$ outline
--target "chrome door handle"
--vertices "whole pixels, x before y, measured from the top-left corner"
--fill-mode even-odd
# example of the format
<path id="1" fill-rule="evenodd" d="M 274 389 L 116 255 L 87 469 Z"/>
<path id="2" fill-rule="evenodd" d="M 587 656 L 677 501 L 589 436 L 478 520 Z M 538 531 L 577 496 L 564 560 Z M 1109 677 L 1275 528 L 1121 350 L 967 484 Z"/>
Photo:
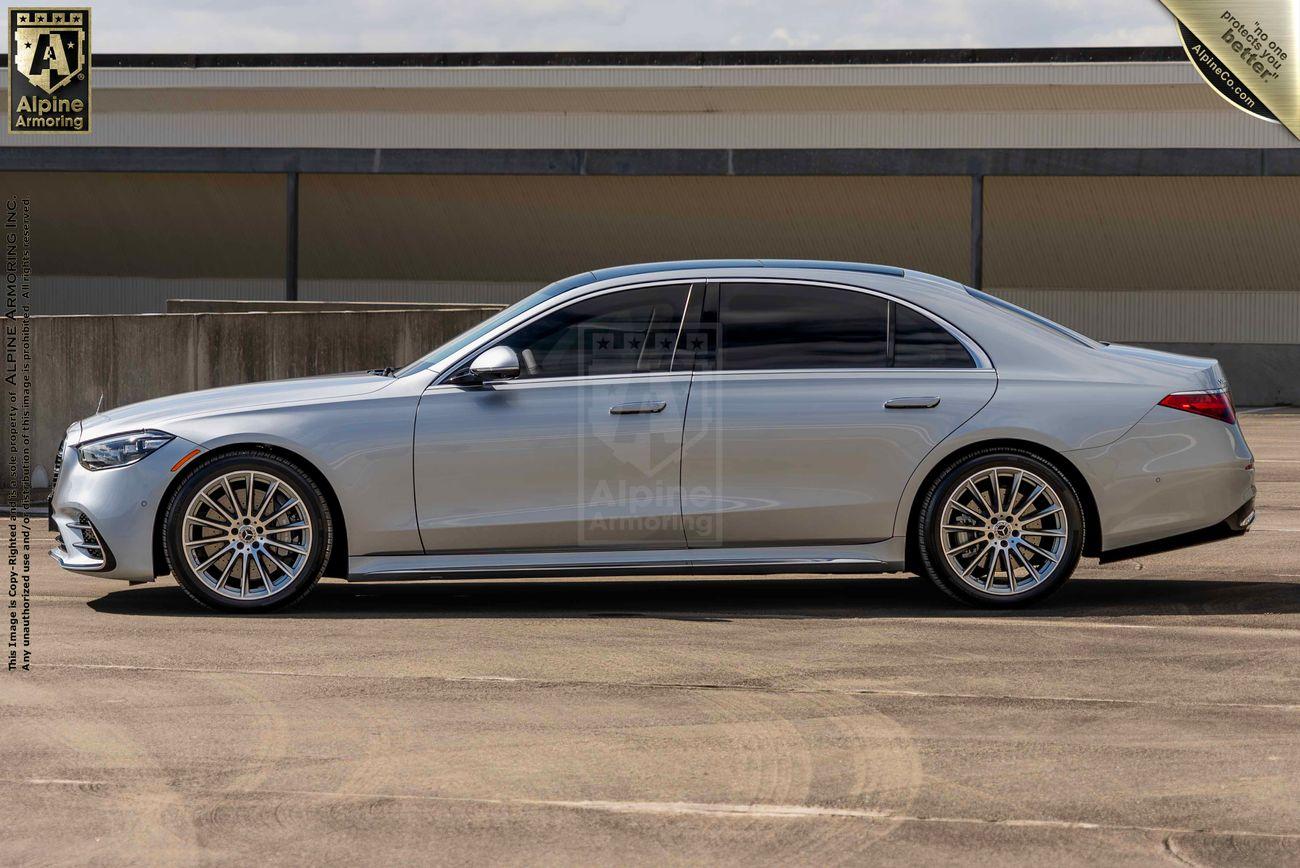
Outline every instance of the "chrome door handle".
<path id="1" fill-rule="evenodd" d="M 621 404 L 612 406 L 609 411 L 611 415 L 626 415 L 637 414 L 658 413 L 664 410 L 667 405 L 665 401 L 653 401 L 649 402 L 637 402 Z"/>
<path id="2" fill-rule="evenodd" d="M 940 402 L 940 398 L 936 396 L 928 397 L 902 397 L 893 399 L 886 401 L 883 405 L 885 409 L 928 409 L 938 406 Z"/>

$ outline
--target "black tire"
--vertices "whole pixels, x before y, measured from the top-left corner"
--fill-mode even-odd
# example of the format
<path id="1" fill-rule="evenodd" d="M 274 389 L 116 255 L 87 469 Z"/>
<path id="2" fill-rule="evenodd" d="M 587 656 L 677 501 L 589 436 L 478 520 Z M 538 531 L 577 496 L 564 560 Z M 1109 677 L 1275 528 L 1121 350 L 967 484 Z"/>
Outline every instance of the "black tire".
<path id="1" fill-rule="evenodd" d="M 220 454 L 197 462 L 169 501 L 162 526 L 163 542 L 169 568 L 187 594 L 202 606 L 219 611 L 243 613 L 263 613 L 281 610 L 300 601 L 319 580 L 329 562 L 333 541 L 332 515 L 326 498 L 315 481 L 293 462 L 263 451 L 249 449 Z M 184 518 L 187 510 L 205 488 L 226 474 L 250 472 L 280 481 L 297 494 L 312 531 L 298 574 L 277 588 L 272 580 L 261 587 L 262 595 L 241 599 L 224 596 L 201 579 L 185 555 Z M 289 573 L 279 575 L 283 582 Z"/>
<path id="2" fill-rule="evenodd" d="M 922 494 L 914 542 L 920 574 L 951 597 L 969 605 L 1007 608 L 1036 603 L 1058 590 L 1076 569 L 1086 536 L 1085 515 L 1076 486 L 1051 463 L 1027 451 L 1013 448 L 990 448 L 962 458 L 941 471 Z M 1014 518 L 1013 504 L 1001 503 L 1002 493 L 993 490 L 991 480 L 997 479 L 1000 491 L 1006 491 L 1016 484 L 1015 470 L 1034 475 L 1051 489 L 1047 497 L 1054 495 L 1065 519 L 1044 519 L 1021 526 L 1021 519 Z M 980 525 L 977 517 L 967 519 L 973 529 L 952 535 L 953 550 L 968 543 L 976 554 L 944 552 L 943 512 L 953 494 L 974 478 L 978 491 L 958 497 L 979 509 L 975 496 L 987 493 L 988 526 Z M 1030 541 L 1021 537 L 1021 532 L 1057 556 L 1056 562 L 1019 546 Z M 1045 577 L 1017 591 L 1014 575 L 1021 572 L 1021 583 L 1028 584 L 1033 578 L 1030 567 L 1036 559 Z M 1005 582 L 998 582 L 999 546 L 1013 569 L 1004 572 Z M 989 569 L 991 591 L 977 586 L 986 565 Z M 1027 492 L 1024 487 L 1027 477 L 1021 476 L 1019 496 L 1026 499 L 1036 484 Z M 953 562 L 971 569 L 970 578 L 963 578 Z M 1025 519 L 1044 512 L 1026 507 Z M 1011 478 L 993 471 L 997 468 L 1009 468 Z M 1062 534 L 1048 541 L 1037 533 Z M 1035 503 L 1054 505 L 1048 500 L 1038 499 Z M 950 514 L 962 517 L 959 508 Z M 1022 552 L 1029 565 L 1021 562 Z"/>

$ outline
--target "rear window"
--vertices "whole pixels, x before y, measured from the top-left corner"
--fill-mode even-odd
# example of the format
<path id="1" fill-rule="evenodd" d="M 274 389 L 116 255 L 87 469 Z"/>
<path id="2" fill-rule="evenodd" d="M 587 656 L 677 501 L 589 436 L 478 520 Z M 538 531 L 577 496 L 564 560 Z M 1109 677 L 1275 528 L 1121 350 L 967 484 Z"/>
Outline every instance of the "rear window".
<path id="1" fill-rule="evenodd" d="M 1049 329 L 1090 348 L 1096 349 L 1101 346 L 1096 341 L 1042 316 L 1027 310 L 997 297 L 970 287 L 965 287 L 967 293 L 976 298 L 986 303 L 1012 313 L 1035 324 Z"/>

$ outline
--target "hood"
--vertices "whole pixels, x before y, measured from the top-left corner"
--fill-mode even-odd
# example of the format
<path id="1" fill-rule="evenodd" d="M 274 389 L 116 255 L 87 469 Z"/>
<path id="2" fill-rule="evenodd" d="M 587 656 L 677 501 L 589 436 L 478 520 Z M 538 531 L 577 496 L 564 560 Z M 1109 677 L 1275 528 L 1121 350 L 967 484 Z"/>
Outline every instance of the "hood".
<path id="1" fill-rule="evenodd" d="M 166 431 L 168 424 L 178 420 L 261 406 L 302 404 L 363 394 L 381 389 L 393 383 L 394 379 L 367 373 L 343 374 L 253 383 L 177 394 L 122 406 L 82 420 L 79 442 L 119 433 L 151 428 L 157 428 Z"/>

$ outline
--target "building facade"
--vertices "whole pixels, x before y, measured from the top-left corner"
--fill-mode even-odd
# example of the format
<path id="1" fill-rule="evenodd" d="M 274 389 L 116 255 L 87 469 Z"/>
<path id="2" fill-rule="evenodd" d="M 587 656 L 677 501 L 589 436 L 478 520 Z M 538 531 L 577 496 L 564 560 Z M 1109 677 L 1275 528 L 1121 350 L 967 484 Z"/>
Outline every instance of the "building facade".
<path id="1" fill-rule="evenodd" d="M 1179 48 L 681 54 L 160 56 L 96 56 L 93 135 L 8 136 L 0 155 L 0 189 L 33 198 L 34 313 L 162 312 L 167 298 L 508 302 L 557 277 L 599 266 L 662 259 L 735 257 L 816 258 L 881 262 L 925 270 L 977 286 L 1100 338 L 1219 356 L 1256 402 L 1300 400 L 1300 148 L 1287 130 L 1237 111 L 1201 81 Z"/>

